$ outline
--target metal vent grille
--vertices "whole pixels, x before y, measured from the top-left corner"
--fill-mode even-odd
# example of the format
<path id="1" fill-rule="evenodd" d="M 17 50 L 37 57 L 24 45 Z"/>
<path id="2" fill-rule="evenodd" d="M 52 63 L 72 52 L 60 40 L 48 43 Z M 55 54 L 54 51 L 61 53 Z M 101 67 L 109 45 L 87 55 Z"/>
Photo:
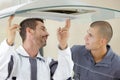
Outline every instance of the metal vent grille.
<path id="1" fill-rule="evenodd" d="M 90 10 L 82 9 L 52 9 L 48 10 L 42 10 L 42 12 L 51 12 L 56 13 L 69 14 L 78 15 L 87 13 L 96 12 L 94 10 Z"/>

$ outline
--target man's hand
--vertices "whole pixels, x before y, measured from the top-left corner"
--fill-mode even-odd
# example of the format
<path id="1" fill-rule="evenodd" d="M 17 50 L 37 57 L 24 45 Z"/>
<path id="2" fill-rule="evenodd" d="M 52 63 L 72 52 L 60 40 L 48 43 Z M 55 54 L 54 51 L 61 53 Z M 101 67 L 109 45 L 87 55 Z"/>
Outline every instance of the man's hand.
<path id="1" fill-rule="evenodd" d="M 12 19 L 13 21 L 14 16 L 10 16 L 8 20 L 8 24 L 7 33 L 7 41 L 8 45 L 13 45 L 15 40 L 16 32 L 17 31 L 19 31 L 20 26 L 17 24 L 10 25 L 12 24 Z"/>
<path id="2" fill-rule="evenodd" d="M 67 48 L 67 43 L 69 36 L 70 23 L 70 19 L 68 19 L 67 18 L 65 27 L 61 28 L 61 26 L 58 30 L 57 33 L 59 44 L 60 49 L 62 49 L 62 50 L 66 48 Z"/>

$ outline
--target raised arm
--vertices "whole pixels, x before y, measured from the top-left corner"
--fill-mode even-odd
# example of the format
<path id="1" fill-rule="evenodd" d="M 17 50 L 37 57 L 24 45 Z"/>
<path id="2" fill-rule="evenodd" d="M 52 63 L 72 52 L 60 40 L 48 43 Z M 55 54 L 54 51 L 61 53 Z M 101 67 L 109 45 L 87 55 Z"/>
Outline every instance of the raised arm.
<path id="1" fill-rule="evenodd" d="M 17 29 L 18 27 L 19 29 L 19 25 L 16 24 L 12 25 L 11 24 L 14 17 L 15 16 L 10 16 L 8 20 L 7 35 L 7 39 L 3 41 L 0 45 L 0 79 L 2 80 L 6 80 L 6 79 L 8 76 L 9 71 L 8 70 L 8 66 L 12 64 L 9 63 L 13 60 L 13 56 L 14 46 L 12 46 L 14 43 L 16 33 Z M 15 66 L 15 61 L 14 64 Z"/>
<path id="2" fill-rule="evenodd" d="M 54 80 L 71 80 L 73 68 L 73 62 L 71 56 L 71 52 L 70 48 L 69 48 L 67 43 L 69 36 L 70 22 L 69 18 L 68 20 L 67 18 L 65 26 L 63 28 L 59 28 L 57 33 L 59 44 L 59 49 L 58 54 L 59 52 L 58 57 L 58 64 L 57 68 L 53 77 Z"/>
<path id="3" fill-rule="evenodd" d="M 70 23 L 70 19 L 67 19 L 66 22 L 65 26 L 62 28 L 60 26 L 57 32 L 57 35 L 59 43 L 60 50 L 61 48 L 62 50 L 66 48 L 67 48 L 67 43 L 69 36 Z"/>
<path id="4" fill-rule="evenodd" d="M 19 31 L 20 26 L 17 24 L 13 24 L 12 26 L 12 21 L 14 17 L 15 16 L 10 16 L 8 20 L 7 35 L 7 41 L 8 45 L 13 45 L 15 40 L 16 32 L 17 31 Z"/>

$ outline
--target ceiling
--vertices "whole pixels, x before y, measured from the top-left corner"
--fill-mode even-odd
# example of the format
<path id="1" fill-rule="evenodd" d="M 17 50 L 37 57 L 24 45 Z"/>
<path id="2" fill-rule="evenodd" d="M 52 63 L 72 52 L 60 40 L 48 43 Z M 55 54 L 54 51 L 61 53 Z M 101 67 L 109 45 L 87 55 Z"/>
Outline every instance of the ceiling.
<path id="1" fill-rule="evenodd" d="M 95 1 L 91 0 L 77 0 L 75 1 L 85 2 L 91 4 L 95 6 L 104 7 L 113 9 L 120 10 L 120 0 L 109 0 L 109 3 L 108 0 L 93 0 Z M 8 7 L 19 4 L 26 2 L 32 1 L 36 1 L 34 0 L 0 0 L 0 10 L 1 10 Z"/>
<path id="2" fill-rule="evenodd" d="M 120 14 L 119 13 L 116 14 L 114 11 L 114 10 L 116 11 L 117 10 L 118 12 L 120 12 L 120 5 L 119 4 L 120 3 L 120 0 L 115 0 L 113 1 L 113 0 L 109 0 L 109 3 L 108 0 L 94 0 L 94 3 L 93 0 L 61 0 L 60 2 L 56 0 L 52 0 L 49 2 L 49 0 L 5 0 L 3 1 L 3 0 L 0 0 L 0 10 L 1 10 L 1 12 L 5 12 L 8 11 L 9 14 L 10 14 L 10 11 L 9 10 L 11 10 L 12 9 L 4 10 L 4 11 L 2 11 L 2 9 L 8 8 L 8 7 L 15 6 L 15 5 L 18 5 L 23 3 L 26 3 L 31 1 L 39 1 L 39 3 L 37 2 L 32 4 L 32 5 L 26 5 L 26 6 L 23 6 L 23 8 L 21 8 L 21 9 L 19 8 L 18 11 L 20 13 L 20 11 L 23 12 L 23 14 L 21 13 L 21 14 L 18 14 L 18 16 L 21 16 L 22 15 L 22 17 L 28 17 L 26 16 L 26 13 L 28 14 L 28 16 L 31 16 L 31 17 L 38 17 L 38 16 L 42 18 L 45 18 L 45 19 L 55 19 L 55 20 L 58 20 L 58 18 L 61 19 L 62 16 L 63 21 L 65 19 L 69 17 L 70 19 L 74 19 L 79 17 L 81 18 L 83 15 L 81 16 L 80 15 L 77 15 L 76 9 L 79 12 L 81 12 L 81 9 L 78 10 L 78 8 L 77 9 L 75 8 L 75 9 L 73 9 L 72 13 L 75 12 L 75 15 L 70 14 L 68 15 L 68 14 L 66 14 L 66 11 L 68 13 L 69 11 L 68 11 L 70 9 L 71 12 L 72 8 L 70 8 L 68 9 L 68 8 L 65 9 L 65 8 L 63 9 L 63 8 L 62 9 L 58 11 L 58 9 L 57 10 L 52 9 L 52 10 L 49 10 L 49 9 L 48 10 L 45 10 L 43 11 L 44 13 L 41 13 L 41 11 L 37 9 L 37 7 L 36 6 L 39 6 L 40 7 L 40 6 L 44 6 L 44 4 L 47 6 L 49 6 L 50 9 L 51 4 L 53 6 L 54 3 L 56 5 L 58 6 L 59 4 L 63 5 L 67 3 L 68 4 L 70 2 L 71 5 L 72 3 L 77 2 L 77 3 L 75 3 L 76 6 L 78 4 L 78 5 L 82 5 L 83 2 L 83 6 L 85 2 L 85 5 L 87 4 L 87 6 L 88 6 L 88 4 L 92 6 L 96 6 L 96 7 L 109 8 L 109 9 L 114 9 L 114 10 L 112 10 L 112 13 L 111 10 L 110 11 L 107 11 L 107 10 L 101 10 L 101 9 L 96 12 L 96 10 L 92 10 L 93 13 L 95 11 L 96 13 L 95 14 L 90 14 L 90 16 L 92 21 L 95 21 L 95 20 L 105 20 L 105 19 L 112 19 L 112 18 L 117 18 L 120 17 Z M 27 12 L 24 12 L 25 9 L 29 10 L 30 9 L 31 10 L 31 8 L 33 8 L 33 7 L 35 8 L 36 7 L 36 10 L 33 10 L 33 11 L 27 11 Z M 65 14 L 61 14 L 61 10 L 62 10 L 62 13 L 63 13 L 63 10 Z M 2 13 L 2 17 L 3 17 L 3 15 L 5 15 L 6 13 Z M 92 12 L 87 10 L 87 14 L 89 12 L 91 13 Z M 56 11 L 59 12 L 59 13 L 55 13 L 53 14 L 53 12 L 56 12 Z M 22 9 L 25 8 L 23 11 L 21 11 Z M 85 10 L 83 11 L 82 12 L 86 12 Z M 52 14 L 51 14 L 51 11 L 52 11 Z M 60 3 L 62 1 L 62 3 Z M 48 13 L 50 14 L 48 15 Z M 44 2 L 46 2 L 44 3 Z M 29 9 L 28 8 L 29 7 Z M 91 7 L 91 8 L 93 8 Z M 19 10 L 20 9 L 20 11 Z M 46 13 L 46 12 L 48 12 Z M 42 15 L 40 16 L 40 15 Z M 55 15 L 57 15 L 55 16 Z M 52 2 L 51 1 L 52 1 Z M 89 7 L 88 7 L 89 8 Z M 55 9 L 56 9 L 56 8 Z M 74 10 L 75 10 L 75 11 Z M 37 12 L 36 12 L 37 11 Z M 40 12 L 39 12 L 40 11 Z M 16 12 L 17 13 L 17 12 Z M 60 14 L 59 14 L 60 13 Z M 79 14 L 79 13 L 78 13 Z M 77 16 L 76 16 L 77 15 Z M 85 16 L 85 15 L 84 15 Z M 1 17 L 1 16 L 0 17 Z M 83 18 L 84 18 L 84 17 Z"/>

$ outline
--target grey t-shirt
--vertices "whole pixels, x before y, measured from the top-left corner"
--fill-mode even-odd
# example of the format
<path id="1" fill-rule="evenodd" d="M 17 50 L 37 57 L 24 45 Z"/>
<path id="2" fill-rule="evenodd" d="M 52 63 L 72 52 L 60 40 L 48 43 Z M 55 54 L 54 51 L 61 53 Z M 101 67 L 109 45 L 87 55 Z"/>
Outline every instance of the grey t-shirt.
<path id="1" fill-rule="evenodd" d="M 72 54 L 72 58 L 74 62 L 74 79 L 77 80 L 120 80 L 120 57 L 114 53 L 109 45 L 107 45 L 107 49 L 108 49 L 107 53 L 101 62 L 97 63 L 96 64 L 89 50 L 86 49 L 84 45 L 80 46 L 81 45 L 76 45 L 71 48 Z"/>

